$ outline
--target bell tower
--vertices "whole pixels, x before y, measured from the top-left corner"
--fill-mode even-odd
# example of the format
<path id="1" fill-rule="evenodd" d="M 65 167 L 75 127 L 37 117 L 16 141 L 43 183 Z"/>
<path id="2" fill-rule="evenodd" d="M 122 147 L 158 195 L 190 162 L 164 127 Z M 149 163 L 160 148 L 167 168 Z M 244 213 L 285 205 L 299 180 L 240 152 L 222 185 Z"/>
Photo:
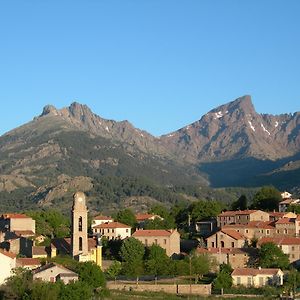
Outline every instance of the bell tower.
<path id="1" fill-rule="evenodd" d="M 76 192 L 73 197 L 72 218 L 72 233 L 71 246 L 72 256 L 75 257 L 81 254 L 86 256 L 88 253 L 88 236 L 87 219 L 87 215 L 88 211 L 86 205 L 86 195 L 82 192 Z"/>

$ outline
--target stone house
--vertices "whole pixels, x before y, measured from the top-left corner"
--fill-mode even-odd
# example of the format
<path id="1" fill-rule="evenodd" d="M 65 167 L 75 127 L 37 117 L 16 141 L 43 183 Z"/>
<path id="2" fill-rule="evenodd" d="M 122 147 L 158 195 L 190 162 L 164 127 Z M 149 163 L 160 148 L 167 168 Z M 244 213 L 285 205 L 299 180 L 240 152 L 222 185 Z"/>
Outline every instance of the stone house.
<path id="1" fill-rule="evenodd" d="M 254 248 L 207 248 L 209 249 L 203 248 L 197 248 L 195 253 L 201 254 L 205 254 L 209 255 L 214 258 L 214 259 L 217 263 L 219 265 L 223 263 L 228 264 L 230 264 L 233 269 L 238 268 L 243 268 L 252 265 L 256 259 L 258 251 Z"/>
<path id="2" fill-rule="evenodd" d="M 242 234 L 234 230 L 225 228 L 220 230 L 206 239 L 208 248 L 241 248 L 245 245 L 245 241 L 248 240 Z"/>
<path id="3" fill-rule="evenodd" d="M 170 256 L 181 253 L 180 252 L 180 235 L 176 229 L 174 231 L 173 229 L 169 230 L 145 230 L 141 229 L 134 232 L 132 236 L 137 239 L 141 241 L 146 247 L 155 244 L 159 245 L 161 247 L 166 250 L 166 255 Z"/>
<path id="4" fill-rule="evenodd" d="M 259 210 L 246 210 L 242 211 L 227 211 L 223 212 L 217 216 L 217 223 L 218 227 L 223 227 L 224 225 L 231 224 L 246 224 L 250 222 L 251 221 L 269 221 L 269 214 L 266 212 Z"/>
<path id="5" fill-rule="evenodd" d="M 259 238 L 267 236 L 274 236 L 276 230 L 275 229 L 275 224 L 274 222 L 266 221 L 251 221 L 247 224 L 233 224 L 225 225 L 222 229 L 227 229 L 234 230 L 240 233 L 249 241 L 250 241 L 255 238 L 259 239 Z"/>
<path id="6" fill-rule="evenodd" d="M 16 266 L 16 255 L 10 252 L 0 249 L 0 267 L 1 265 L 0 272 L 0 285 L 4 283 L 6 279 L 12 275 L 12 271 Z"/>
<path id="7" fill-rule="evenodd" d="M 108 240 L 117 239 L 123 239 L 127 238 L 131 236 L 131 227 L 125 224 L 123 224 L 119 222 L 110 222 L 106 223 L 103 223 L 99 225 L 95 225 L 92 229 L 94 234 L 100 233 L 104 238 L 105 236 Z"/>
<path id="8" fill-rule="evenodd" d="M 138 225 L 139 228 L 143 228 L 145 224 L 145 222 L 153 220 L 157 218 L 161 220 L 163 220 L 163 218 L 161 216 L 154 214 L 143 213 L 139 213 L 135 215 Z"/>
<path id="9" fill-rule="evenodd" d="M 285 217 L 280 219 L 275 223 L 276 235 L 277 236 L 289 236 L 293 237 L 296 236 L 296 222 L 297 222 L 296 218 L 289 218 Z"/>
<path id="10" fill-rule="evenodd" d="M 290 263 L 292 263 L 296 265 L 296 266 L 300 266 L 300 238 L 294 237 L 277 237 L 269 238 L 265 237 L 260 239 L 257 244 L 257 247 L 261 247 L 262 244 L 267 243 L 273 243 L 279 247 L 283 252 L 284 253 L 288 255 Z"/>
<path id="11" fill-rule="evenodd" d="M 297 215 L 295 213 L 291 212 L 277 212 L 273 211 L 275 212 L 269 212 L 269 220 L 272 221 L 277 221 L 282 218 L 297 218 Z"/>
<path id="12" fill-rule="evenodd" d="M 283 279 L 284 273 L 279 269 L 268 269 L 260 268 L 256 269 L 252 268 L 238 268 L 233 271 L 231 275 L 233 280 L 233 285 L 237 286 L 240 285 L 257 287 L 261 287 L 267 285 L 272 285 L 279 286 L 283 285 Z"/>
<path id="13" fill-rule="evenodd" d="M 61 280 L 66 284 L 67 284 L 73 281 L 77 281 L 78 279 L 78 274 L 68 269 L 63 266 L 56 263 L 50 263 L 33 270 L 33 279 L 35 280 L 39 280 L 51 282 L 56 282 L 57 280 Z"/>

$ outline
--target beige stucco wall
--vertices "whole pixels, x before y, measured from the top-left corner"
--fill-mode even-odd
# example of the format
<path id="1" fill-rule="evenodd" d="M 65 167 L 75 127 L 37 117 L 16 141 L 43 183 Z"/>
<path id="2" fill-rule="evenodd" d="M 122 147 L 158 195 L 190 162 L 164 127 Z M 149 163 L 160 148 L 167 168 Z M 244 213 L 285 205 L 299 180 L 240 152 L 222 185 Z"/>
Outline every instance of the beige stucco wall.
<path id="1" fill-rule="evenodd" d="M 16 258 L 11 258 L 1 253 L 0 254 L 0 285 L 4 283 L 6 279 L 12 275 L 12 268 L 13 270 L 16 266 Z"/>
<path id="2" fill-rule="evenodd" d="M 56 280 L 56 276 L 61 273 L 68 273 L 68 271 L 65 269 L 55 265 L 55 266 L 52 267 L 42 271 L 36 274 L 33 274 L 33 279 L 35 280 L 39 279 L 44 281 L 55 282 Z M 71 271 L 70 272 L 70 273 L 74 274 Z"/>
<path id="3" fill-rule="evenodd" d="M 269 285 L 270 283 L 275 284 L 282 285 L 283 283 L 283 274 L 284 273 L 280 272 L 278 274 L 274 276 L 270 275 L 266 275 L 246 276 L 232 276 L 233 280 L 233 285 L 238 285 L 251 286 L 258 287 L 266 285 Z M 240 283 L 238 283 L 238 278 L 240 278 Z"/>
<path id="4" fill-rule="evenodd" d="M 29 230 L 34 232 L 35 234 L 35 220 L 34 220 L 30 218 L 11 218 L 10 221 L 10 231 L 20 231 Z"/>
<path id="5" fill-rule="evenodd" d="M 109 239 L 124 239 L 131 236 L 131 228 L 104 228 L 100 229 L 98 228 L 93 228 L 93 232 L 96 233 L 100 233 L 105 237 Z"/>

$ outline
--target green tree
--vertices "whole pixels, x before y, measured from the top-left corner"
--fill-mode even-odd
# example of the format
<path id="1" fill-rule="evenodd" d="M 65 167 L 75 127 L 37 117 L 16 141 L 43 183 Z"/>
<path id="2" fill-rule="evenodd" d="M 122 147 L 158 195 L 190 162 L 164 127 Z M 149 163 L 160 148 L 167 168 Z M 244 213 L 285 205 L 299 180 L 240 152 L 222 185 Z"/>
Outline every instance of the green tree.
<path id="1" fill-rule="evenodd" d="M 168 269 L 170 258 L 166 255 L 166 251 L 158 245 L 153 244 L 147 249 L 145 265 L 146 265 L 146 270 L 149 274 L 160 275 L 164 275 L 168 274 Z"/>
<path id="2" fill-rule="evenodd" d="M 110 278 L 114 278 L 116 281 L 116 278 L 120 273 L 122 269 L 122 265 L 121 262 L 118 261 L 114 261 L 111 265 L 106 271 L 106 273 Z"/>
<path id="3" fill-rule="evenodd" d="M 130 226 L 133 228 L 135 228 L 137 224 L 137 221 L 135 216 L 131 209 L 123 209 L 118 212 L 115 219 L 119 222 Z"/>
<path id="4" fill-rule="evenodd" d="M 29 295 L 30 293 L 30 289 L 32 285 L 32 275 L 30 271 L 22 268 L 16 268 L 13 273 L 13 276 L 9 277 L 6 281 L 5 285 L 3 287 L 4 299 L 22 299 L 25 295 Z"/>
<path id="5" fill-rule="evenodd" d="M 220 202 L 214 201 L 199 200 L 199 201 L 192 203 L 189 208 L 190 213 L 192 221 L 200 221 L 207 218 L 216 217 L 221 211 L 223 206 Z"/>
<path id="6" fill-rule="evenodd" d="M 33 300 L 41 300 L 39 299 L 48 300 L 52 300 L 61 299 L 60 295 L 61 289 L 62 287 L 63 289 L 63 284 L 54 283 L 39 281 L 35 281 L 32 286 L 31 291 L 30 299 Z"/>
<path id="7" fill-rule="evenodd" d="M 300 286 L 300 274 L 296 269 L 292 269 L 288 272 L 284 285 L 285 290 L 290 293 L 291 291 L 294 295 L 295 298 L 296 289 Z"/>
<path id="8" fill-rule="evenodd" d="M 70 283 L 67 285 L 62 285 L 59 297 L 58 299 L 61 300 L 75 300 L 92 299 L 93 295 L 93 289 L 87 282 L 81 281 L 77 281 L 75 282 Z M 39 299 L 43 299 L 45 298 L 41 298 Z"/>
<path id="9" fill-rule="evenodd" d="M 195 283 L 197 283 L 200 277 L 200 280 L 203 276 L 205 274 L 209 272 L 211 266 L 210 261 L 210 257 L 209 259 L 208 255 L 198 255 L 195 253 L 188 259 L 190 259 L 191 269 L 191 276 L 192 274 L 195 278 Z"/>
<path id="10" fill-rule="evenodd" d="M 283 251 L 273 243 L 269 242 L 271 243 L 268 243 L 262 244 L 260 250 L 259 248 L 258 258 L 259 256 L 258 262 L 259 266 L 267 268 L 277 268 L 286 269 L 289 265 L 289 259 L 287 255 L 283 253 Z"/>
<path id="11" fill-rule="evenodd" d="M 256 193 L 253 199 L 253 203 L 251 207 L 255 209 L 258 209 L 270 211 L 277 210 L 279 205 L 279 202 L 282 200 L 280 192 L 274 187 L 272 186 L 264 186 Z"/>
<path id="12" fill-rule="evenodd" d="M 224 264 L 224 263 L 220 265 L 220 270 L 217 276 L 213 282 L 213 284 L 214 288 L 218 289 L 229 288 L 232 286 L 232 282 L 233 282 L 231 275 L 232 271 L 233 271 L 230 265 L 228 264 Z"/>
<path id="13" fill-rule="evenodd" d="M 124 241 L 121 247 L 120 254 L 123 263 L 122 264 L 122 269 L 124 274 L 132 276 L 136 276 L 138 281 L 138 277 L 142 274 L 143 270 L 143 259 L 145 252 L 145 248 L 143 244 L 138 240 L 132 237 L 130 237 Z"/>
<path id="14" fill-rule="evenodd" d="M 232 210 L 246 210 L 248 207 L 248 201 L 246 196 L 245 195 L 241 195 L 235 202 L 233 202 L 231 206 Z"/>
<path id="15" fill-rule="evenodd" d="M 94 263 L 92 262 L 85 262 L 83 263 L 79 263 L 76 265 L 75 272 L 77 272 L 79 276 L 79 280 L 86 283 L 87 284 L 91 287 L 93 288 L 104 287 L 106 283 L 104 275 L 100 267 Z"/>

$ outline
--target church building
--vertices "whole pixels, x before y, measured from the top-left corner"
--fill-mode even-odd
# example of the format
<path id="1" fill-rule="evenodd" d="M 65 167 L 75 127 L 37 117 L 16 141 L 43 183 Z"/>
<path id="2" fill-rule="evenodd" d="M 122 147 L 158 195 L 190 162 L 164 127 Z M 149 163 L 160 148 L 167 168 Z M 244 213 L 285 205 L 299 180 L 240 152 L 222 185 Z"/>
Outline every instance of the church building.
<path id="1" fill-rule="evenodd" d="M 53 239 L 51 243 L 51 257 L 54 257 L 59 254 L 67 254 L 72 255 L 73 258 L 81 262 L 91 261 L 95 262 L 98 266 L 102 267 L 102 249 L 101 240 L 100 236 L 94 237 L 88 237 L 88 210 L 86 204 L 86 195 L 82 192 L 76 192 L 73 198 L 72 215 L 72 219 L 71 238 L 65 238 Z"/>

